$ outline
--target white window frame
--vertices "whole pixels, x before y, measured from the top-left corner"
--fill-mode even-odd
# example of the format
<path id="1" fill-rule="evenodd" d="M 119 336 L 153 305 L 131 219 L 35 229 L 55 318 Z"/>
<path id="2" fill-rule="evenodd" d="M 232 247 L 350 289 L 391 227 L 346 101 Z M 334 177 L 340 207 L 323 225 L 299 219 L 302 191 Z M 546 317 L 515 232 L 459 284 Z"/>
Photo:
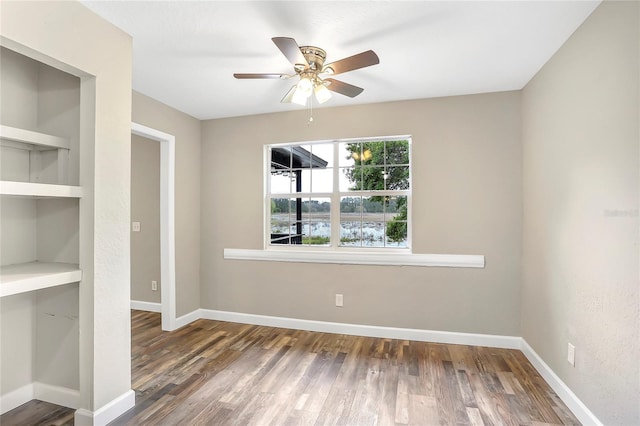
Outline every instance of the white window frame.
<path id="1" fill-rule="evenodd" d="M 389 136 L 322 140 L 269 144 L 264 146 L 264 188 L 263 192 L 264 198 L 263 214 L 264 218 L 263 235 L 263 249 L 270 251 L 316 251 L 368 253 L 411 254 L 412 240 L 412 175 L 412 135 Z M 407 247 L 366 247 L 340 246 L 340 199 L 347 196 L 360 197 L 382 196 L 380 195 L 407 196 Z M 399 140 L 407 140 L 409 144 L 409 190 L 340 191 L 339 184 L 340 184 L 339 143 L 360 143 L 390 141 L 397 141 Z M 301 146 L 334 143 L 333 158 L 333 191 L 329 193 L 306 192 L 281 194 L 271 194 L 271 147 Z M 272 196 L 284 198 L 292 198 L 295 193 L 295 198 L 329 198 L 331 202 L 331 212 L 330 217 L 331 231 L 330 246 L 319 245 L 271 244 L 271 202 Z"/>

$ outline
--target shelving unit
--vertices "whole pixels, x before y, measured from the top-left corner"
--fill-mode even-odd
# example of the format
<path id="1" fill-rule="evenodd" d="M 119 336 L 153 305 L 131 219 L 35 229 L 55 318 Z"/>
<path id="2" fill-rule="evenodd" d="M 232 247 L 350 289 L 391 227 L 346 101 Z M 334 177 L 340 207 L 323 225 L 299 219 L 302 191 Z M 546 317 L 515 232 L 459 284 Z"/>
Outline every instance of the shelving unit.
<path id="1" fill-rule="evenodd" d="M 15 127 L 4 125 L 0 125 L 0 138 L 5 140 L 23 143 L 40 147 L 40 148 L 59 149 L 69 149 L 69 141 L 65 138 Z"/>
<path id="2" fill-rule="evenodd" d="M 68 395 L 78 395 L 80 386 L 79 292 L 83 277 L 80 261 L 80 242 L 79 219 L 83 189 L 79 182 L 80 118 L 80 82 L 79 78 L 0 46 L 0 76 L 3 92 L 0 110 L 0 227 L 1 242 L 0 277 L 1 350 L 0 393 L 3 413 L 26 401 L 15 397 L 16 393 L 37 383 L 55 391 L 40 396 L 37 392 L 30 397 L 73 407 L 77 402 L 69 399 Z"/>
<path id="3" fill-rule="evenodd" d="M 79 198 L 83 195 L 80 186 L 62 185 L 66 181 L 69 152 L 69 140 L 61 137 L 11 126 L 0 125 L 0 146 L 2 147 L 28 151 L 30 169 L 37 169 L 36 163 L 40 160 L 39 155 L 40 151 L 48 151 L 57 150 L 57 165 L 58 171 L 56 184 L 4 180 L 0 181 L 0 195 L 39 197 L 60 197 Z M 30 170 L 30 177 L 34 178 L 35 171 Z"/>
<path id="4" fill-rule="evenodd" d="M 9 172 L 14 179 L 25 180 L 32 183 L 44 181 L 55 184 L 68 184 L 68 176 L 70 143 L 68 139 L 57 136 L 6 125 L 0 125 L 0 148 L 9 151 L 4 154 L 10 156 L 11 164 L 2 165 L 9 168 Z M 28 173 L 24 170 L 20 171 L 12 170 L 15 166 L 18 170 L 26 165 L 28 160 Z M 13 153 L 13 156 L 9 150 L 16 151 L 23 151 L 28 155 Z M 51 163 L 55 163 L 52 167 Z"/>
<path id="5" fill-rule="evenodd" d="M 77 186 L 46 184 L 30 183 L 7 181 L 0 181 L 0 195 L 9 196 L 45 198 L 49 197 L 64 198 L 82 198 L 82 188 Z"/>
<path id="6" fill-rule="evenodd" d="M 28 263 L 9 265 L 0 267 L 0 297 L 4 297 L 36 290 L 69 284 L 81 281 L 82 277 L 82 272 L 77 264 L 73 264 L 46 262 L 28 262 Z"/>

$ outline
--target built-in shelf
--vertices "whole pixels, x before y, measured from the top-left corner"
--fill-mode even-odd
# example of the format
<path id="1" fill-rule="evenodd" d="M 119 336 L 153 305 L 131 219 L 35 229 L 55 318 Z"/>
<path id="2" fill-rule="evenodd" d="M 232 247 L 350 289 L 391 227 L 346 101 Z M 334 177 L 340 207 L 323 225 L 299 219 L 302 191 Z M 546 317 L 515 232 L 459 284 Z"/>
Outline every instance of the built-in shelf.
<path id="1" fill-rule="evenodd" d="M 82 198 L 82 187 L 76 186 L 36 183 L 9 181 L 0 181 L 0 195 L 2 195 L 36 197 L 49 197 L 72 198 Z"/>
<path id="2" fill-rule="evenodd" d="M 0 297 L 8 296 L 51 287 L 63 285 L 78 282 L 82 279 L 82 272 L 77 264 L 38 262 L 30 262 L 21 264 L 9 265 L 0 267 Z"/>
<path id="3" fill-rule="evenodd" d="M 86 381 L 81 380 L 81 348 L 91 344 L 92 335 L 78 332 L 91 326 L 81 318 L 92 318 L 92 301 L 81 295 L 84 273 L 94 261 L 80 262 L 81 248 L 93 240 L 93 229 L 80 232 L 81 218 L 90 216 L 94 209 L 79 200 L 92 193 L 92 181 L 82 182 L 81 176 L 94 175 L 91 163 L 81 173 L 80 156 L 84 149 L 93 150 L 93 137 L 81 138 L 81 126 L 92 127 L 95 123 L 95 97 L 91 94 L 86 95 L 79 77 L 31 58 L 31 48 L 9 49 L 2 43 L 0 57 L 3 65 L 0 80 L 4 93 L 11 93 L 11 102 L 2 102 L 3 112 L 0 124 L 0 201 L 2 208 L 0 213 L 1 257 L 4 266 L 0 266 L 0 296 L 2 303 L 0 321 L 12 324 L 2 330 L 0 355 L 3 373 L 10 372 L 10 386 L 0 388 L 0 415 L 35 398 L 75 409 L 81 406 L 80 401 L 90 399 L 91 386 L 84 388 L 80 399 L 80 390 Z M 47 58 L 61 65 L 55 58 Z"/>
<path id="4" fill-rule="evenodd" d="M 65 138 L 38 132 L 28 130 L 5 125 L 0 125 L 0 139 L 23 143 L 33 145 L 39 147 L 43 147 L 47 149 L 69 149 L 69 141 Z"/>

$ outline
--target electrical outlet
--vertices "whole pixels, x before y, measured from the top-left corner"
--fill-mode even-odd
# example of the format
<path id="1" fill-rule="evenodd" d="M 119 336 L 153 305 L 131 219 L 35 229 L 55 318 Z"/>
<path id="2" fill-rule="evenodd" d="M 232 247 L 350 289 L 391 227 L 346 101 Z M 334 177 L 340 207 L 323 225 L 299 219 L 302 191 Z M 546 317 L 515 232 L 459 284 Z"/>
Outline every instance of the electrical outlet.
<path id="1" fill-rule="evenodd" d="M 568 347 L 567 358 L 568 362 L 573 366 L 575 366 L 575 347 L 573 344 L 569 343 L 568 342 Z"/>
<path id="2" fill-rule="evenodd" d="M 157 281 L 151 281 L 151 285 L 152 291 L 156 291 L 158 290 Z"/>
<path id="3" fill-rule="evenodd" d="M 141 223 L 139 222 L 132 222 L 132 232 L 140 232 L 141 230 Z"/>
<path id="4" fill-rule="evenodd" d="M 343 307 L 344 300 L 343 299 L 343 294 L 336 294 L 335 297 L 335 305 L 338 307 Z"/>

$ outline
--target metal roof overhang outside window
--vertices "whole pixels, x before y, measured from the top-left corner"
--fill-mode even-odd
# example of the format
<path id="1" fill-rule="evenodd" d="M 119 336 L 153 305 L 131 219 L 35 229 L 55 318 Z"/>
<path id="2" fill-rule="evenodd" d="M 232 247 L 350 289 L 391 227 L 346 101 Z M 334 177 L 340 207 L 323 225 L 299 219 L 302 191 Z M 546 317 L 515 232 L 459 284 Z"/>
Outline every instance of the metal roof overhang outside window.
<path id="1" fill-rule="evenodd" d="M 322 168 L 326 168 L 328 162 L 305 149 L 299 146 L 292 146 L 288 147 L 271 147 L 271 174 L 290 171 L 295 174 L 296 192 L 302 192 L 302 169 Z M 283 234 L 280 233 L 276 234 L 272 233 L 270 238 L 271 244 L 302 244 L 302 198 L 296 198 L 296 229 L 295 233 Z"/>

